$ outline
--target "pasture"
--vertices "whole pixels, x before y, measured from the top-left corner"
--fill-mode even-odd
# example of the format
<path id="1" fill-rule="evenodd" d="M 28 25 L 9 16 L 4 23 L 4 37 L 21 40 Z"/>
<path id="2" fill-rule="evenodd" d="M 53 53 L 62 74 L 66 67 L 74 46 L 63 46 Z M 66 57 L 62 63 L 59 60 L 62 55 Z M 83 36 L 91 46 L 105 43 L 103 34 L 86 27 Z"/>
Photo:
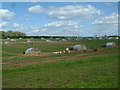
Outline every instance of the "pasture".
<path id="1" fill-rule="evenodd" d="M 94 39 L 96 40 L 85 40 L 87 39 L 79 40 L 69 40 L 65 42 L 61 42 L 57 40 L 52 39 L 51 38 L 52 42 L 48 43 L 43 40 L 37 39 L 33 39 L 34 43 L 35 44 L 23 43 L 26 42 L 26 39 L 15 39 L 18 41 L 14 42 L 11 42 L 10 40 L 4 39 L 3 38 L 2 42 L 9 41 L 12 43 L 11 45 L 2 45 L 2 50 L 0 50 L 2 53 L 2 84 L 3 88 L 118 88 L 118 51 L 119 45 L 118 40 L 114 39 L 110 39 L 110 40 L 106 39 L 102 40 Z M 76 45 L 78 44 L 82 44 L 86 45 L 87 49 L 96 49 L 94 48 L 100 49 L 96 52 L 92 51 L 82 52 L 78 51 L 76 52 L 72 52 L 68 54 L 52 54 L 52 52 L 59 51 L 64 51 L 65 49 L 66 48 L 70 46 Z M 42 53 L 38 56 L 32 56 L 24 55 L 23 53 L 26 49 L 31 48 L 31 47 L 40 49 Z M 117 46 L 118 47 L 104 48 L 100 47 L 106 44 L 106 42 L 116 42 Z"/>

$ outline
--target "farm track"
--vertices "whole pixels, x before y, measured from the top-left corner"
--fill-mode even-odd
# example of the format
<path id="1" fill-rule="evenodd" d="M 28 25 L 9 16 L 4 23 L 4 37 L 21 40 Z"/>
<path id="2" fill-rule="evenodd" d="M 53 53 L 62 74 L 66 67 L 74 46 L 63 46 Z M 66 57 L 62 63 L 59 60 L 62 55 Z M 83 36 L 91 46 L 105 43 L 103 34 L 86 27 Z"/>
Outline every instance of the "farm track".
<path id="1" fill-rule="evenodd" d="M 69 57 L 69 60 L 72 60 L 80 58 L 80 59 L 84 59 L 96 57 L 107 55 L 113 54 L 113 53 L 117 54 L 119 52 L 115 51 L 109 52 L 110 51 L 106 52 L 95 52 L 83 54 L 69 56 L 55 57 L 46 58 L 42 58 L 42 61 L 40 61 L 40 59 L 29 60 L 25 60 L 13 61 L 5 62 L 3 63 L 3 67 L 10 66 L 14 66 L 10 68 L 13 68 L 25 66 L 37 64 L 40 64 L 50 62 L 58 61 L 59 63 L 63 60 L 68 60 Z"/>

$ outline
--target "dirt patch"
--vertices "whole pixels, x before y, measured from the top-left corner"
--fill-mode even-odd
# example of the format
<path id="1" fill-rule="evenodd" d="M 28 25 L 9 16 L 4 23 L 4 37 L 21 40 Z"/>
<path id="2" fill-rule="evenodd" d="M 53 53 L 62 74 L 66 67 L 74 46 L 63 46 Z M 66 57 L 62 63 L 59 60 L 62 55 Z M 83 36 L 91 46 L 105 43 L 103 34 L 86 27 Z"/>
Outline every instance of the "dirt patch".
<path id="1" fill-rule="evenodd" d="M 51 53 L 46 52 L 48 53 L 46 53 L 42 52 L 44 53 L 36 54 L 23 54 L 23 56 L 48 56 L 53 54 Z"/>
<path id="2" fill-rule="evenodd" d="M 10 62 L 0 62 L 0 65 L 6 64 Z"/>

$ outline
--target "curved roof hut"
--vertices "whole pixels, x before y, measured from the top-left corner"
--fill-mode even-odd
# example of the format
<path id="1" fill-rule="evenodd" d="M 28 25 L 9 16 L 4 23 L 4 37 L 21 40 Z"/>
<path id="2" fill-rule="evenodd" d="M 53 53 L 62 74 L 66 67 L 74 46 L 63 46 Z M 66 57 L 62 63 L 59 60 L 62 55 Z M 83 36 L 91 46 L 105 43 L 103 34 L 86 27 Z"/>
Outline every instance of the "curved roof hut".
<path id="1" fill-rule="evenodd" d="M 64 41 L 64 42 L 68 40 L 64 39 L 60 40 L 63 41 Z"/>
<path id="2" fill-rule="evenodd" d="M 47 40 L 45 38 L 41 38 L 41 40 Z"/>
<path id="3" fill-rule="evenodd" d="M 100 37 L 99 40 L 102 40 L 104 38 Z"/>
<path id="4" fill-rule="evenodd" d="M 46 40 L 46 42 L 53 42 L 50 40 Z"/>
<path id="5" fill-rule="evenodd" d="M 80 39 L 76 38 L 75 41 L 76 39 L 76 41 Z"/>
<path id="6" fill-rule="evenodd" d="M 12 43 L 8 42 L 3 43 L 9 45 Z"/>
<path id="7" fill-rule="evenodd" d="M 73 49 L 74 50 L 78 50 L 76 51 L 83 50 L 87 50 L 86 46 L 84 45 L 76 45 L 72 47 Z"/>
<path id="8" fill-rule="evenodd" d="M 11 41 L 17 41 L 15 39 L 11 39 Z"/>
<path id="9" fill-rule="evenodd" d="M 27 43 L 31 43 L 32 45 L 33 41 L 32 40 L 28 40 Z"/>
<path id="10" fill-rule="evenodd" d="M 114 38 L 117 39 L 119 39 L 119 37 Z"/>
<path id="11" fill-rule="evenodd" d="M 30 48 L 26 50 L 25 53 L 26 54 L 40 54 L 41 52 L 39 49 L 35 48 Z"/>
<path id="12" fill-rule="evenodd" d="M 67 38 L 69 40 L 72 38 Z"/>
<path id="13" fill-rule="evenodd" d="M 111 37 L 107 38 L 110 39 L 114 39 Z"/>
<path id="14" fill-rule="evenodd" d="M 106 45 L 106 47 L 112 47 L 116 46 L 116 43 L 114 42 L 107 42 Z"/>
<path id="15" fill-rule="evenodd" d="M 56 40 L 59 40 L 61 38 L 56 38 Z"/>
<path id="16" fill-rule="evenodd" d="M 18 39 L 23 39 L 21 37 Z"/>
<path id="17" fill-rule="evenodd" d="M 11 38 L 6 38 L 9 39 Z"/>

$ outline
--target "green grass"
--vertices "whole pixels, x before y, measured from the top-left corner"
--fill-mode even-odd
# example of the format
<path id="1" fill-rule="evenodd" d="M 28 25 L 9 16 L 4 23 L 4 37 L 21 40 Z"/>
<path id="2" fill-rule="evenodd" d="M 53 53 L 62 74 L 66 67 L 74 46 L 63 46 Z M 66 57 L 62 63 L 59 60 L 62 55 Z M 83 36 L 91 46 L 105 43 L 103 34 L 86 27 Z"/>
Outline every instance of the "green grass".
<path id="1" fill-rule="evenodd" d="M 100 57 L 85 59 L 80 60 L 79 58 L 75 60 L 71 61 L 66 61 L 59 63 L 52 62 L 38 65 L 31 65 L 27 67 L 24 67 L 16 69 L 7 69 L 3 70 L 3 88 L 13 88 L 11 87 L 18 88 L 58 88 L 66 88 L 64 87 L 71 88 L 117 88 L 118 86 L 118 71 L 117 73 L 118 69 L 117 63 L 118 61 L 118 55 L 114 54 L 113 55 L 109 55 Z"/>
<path id="2" fill-rule="evenodd" d="M 2 53 L 2 57 L 6 57 L 13 56 L 17 56 L 13 54 Z"/>
<path id="3" fill-rule="evenodd" d="M 82 58 L 78 55 L 83 54 L 90 54 L 92 57 L 92 51 L 85 52 L 81 52 L 66 54 L 49 55 L 36 57 L 37 56 L 22 56 L 16 55 L 13 53 L 21 54 L 27 49 L 32 47 L 34 48 L 38 48 L 43 52 L 47 52 L 62 51 L 66 49 L 64 48 L 78 44 L 84 44 L 86 45 L 88 49 L 96 48 L 100 48 L 102 46 L 106 44 L 106 42 L 116 42 L 118 46 L 119 45 L 118 40 L 91 40 L 93 41 L 85 40 L 77 40 L 79 41 L 69 40 L 68 42 L 64 42 L 58 43 L 60 42 L 54 43 L 55 42 L 50 43 L 42 42 L 32 44 L 24 43 L 20 43 L 27 40 L 23 39 L 22 40 L 18 40 L 11 45 L 2 45 L 2 57 L 7 57 L 18 56 L 16 57 L 7 59 L 3 59 L 2 62 L 6 63 L 11 62 L 5 65 L 13 65 L 13 66 L 4 66 L 3 64 L 2 73 L 2 80 L 3 88 L 117 88 L 118 86 L 118 53 L 114 53 L 114 52 L 118 51 L 118 47 L 113 48 L 109 48 L 99 51 L 101 56 L 94 57 L 90 58 L 86 58 L 88 56 L 84 56 L 85 58 Z M 27 64 L 26 66 L 26 63 L 31 62 L 38 62 L 43 61 L 45 60 L 55 60 L 57 61 L 38 64 Z M 14 66 L 15 65 L 14 64 L 25 64 L 25 66 L 18 67 L 20 66 Z M 104 55 L 104 53 L 108 53 L 109 52 L 113 52 L 113 53 L 114 54 L 108 54 Z M 34 41 L 43 41 L 38 39 L 34 39 Z M 9 40 L 4 40 L 3 38 L 3 41 L 11 41 Z M 3 51 L 7 52 L 9 53 L 3 53 L 5 52 Z"/>
<path id="4" fill-rule="evenodd" d="M 16 53 L 21 53 L 25 51 L 27 49 L 33 47 L 34 48 L 38 48 L 43 52 L 48 52 L 61 51 L 66 50 L 64 49 L 70 46 L 72 46 L 78 44 L 82 44 L 87 45 L 85 46 L 89 49 L 95 48 L 99 48 L 104 45 L 106 44 L 106 42 L 114 41 L 115 42 L 118 44 L 118 40 L 91 40 L 93 41 L 85 40 L 80 40 L 76 41 L 72 41 L 59 43 L 53 43 L 55 42 L 49 43 L 44 42 L 32 44 L 24 43 L 14 43 L 13 41 L 13 45 L 8 46 L 4 45 L 2 47 L 3 51 L 11 52 Z M 21 45 L 16 47 L 17 46 L 14 45 Z M 16 41 L 19 42 L 19 41 L 20 40 Z M 20 48 L 23 47 L 25 48 Z M 36 41 L 35 39 L 34 41 Z M 10 47 L 11 46 L 13 47 Z"/>
<path id="5" fill-rule="evenodd" d="M 14 61 L 24 60 L 22 61 L 27 60 L 32 60 L 45 61 L 42 59 L 47 58 L 49 58 L 54 57 L 52 58 L 57 57 L 70 56 L 78 55 L 82 54 L 86 54 L 94 51 L 89 51 L 87 52 L 79 52 L 67 54 L 53 54 L 51 55 L 38 57 L 34 56 L 26 56 L 17 58 L 16 56 L 16 58 L 8 59 L 4 59 L 3 62 L 12 61 L 14 64 L 14 62 L 17 63 Z M 115 51 L 119 49 L 117 48 L 108 48 L 100 51 L 100 52 L 104 52 Z M 11 56 L 15 56 L 17 55 L 3 53 L 2 57 Z"/>
<path id="6" fill-rule="evenodd" d="M 28 48 L 24 49 L 26 48 L 17 48 L 13 46 L 14 47 L 6 46 L 8 45 L 3 45 L 2 47 L 2 51 L 4 51 L 14 53 L 22 53 Z"/>

